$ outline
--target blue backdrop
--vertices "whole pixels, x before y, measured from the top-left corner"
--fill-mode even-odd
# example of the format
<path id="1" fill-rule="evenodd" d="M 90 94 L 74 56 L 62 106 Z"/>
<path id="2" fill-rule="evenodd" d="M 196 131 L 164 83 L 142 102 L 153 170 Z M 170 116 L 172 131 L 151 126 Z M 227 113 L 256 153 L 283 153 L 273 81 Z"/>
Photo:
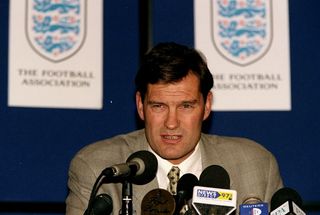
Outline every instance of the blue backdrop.
<path id="1" fill-rule="evenodd" d="M 9 0 L 1 0 L 0 5 L 0 57 L 0 159 L 0 201 L 26 201 L 63 202 L 67 194 L 67 172 L 70 160 L 78 150 L 85 145 L 98 140 L 136 129 L 136 117 L 134 99 L 134 78 L 139 61 L 139 9 L 137 0 L 124 0 L 104 1 L 104 67 L 103 110 L 93 110 L 24 108 L 8 107 L 8 32 Z M 318 170 L 320 163 L 319 155 L 320 147 L 317 142 L 320 138 L 320 131 L 318 123 L 320 122 L 319 82 L 320 78 L 320 46 L 319 42 L 320 26 L 318 14 L 320 1 L 314 0 L 303 1 L 295 0 L 290 0 L 290 35 L 291 59 L 292 111 L 242 112 L 214 112 L 211 120 L 207 125 L 209 133 L 224 135 L 248 137 L 257 141 L 273 152 L 278 160 L 285 184 L 297 190 L 306 202 L 320 201 L 320 189 L 316 186 L 320 183 Z M 193 22 L 193 0 L 153 0 L 153 42 L 172 41 L 192 46 L 194 41 Z"/>

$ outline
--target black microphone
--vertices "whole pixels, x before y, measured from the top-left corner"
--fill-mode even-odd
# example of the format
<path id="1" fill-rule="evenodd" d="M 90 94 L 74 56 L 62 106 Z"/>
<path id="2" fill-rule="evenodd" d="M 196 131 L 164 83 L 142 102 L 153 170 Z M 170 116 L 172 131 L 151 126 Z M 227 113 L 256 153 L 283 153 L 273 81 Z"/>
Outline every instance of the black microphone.
<path id="1" fill-rule="evenodd" d="M 275 192 L 271 199 L 271 210 L 270 215 L 279 215 L 277 214 L 286 215 L 303 215 L 307 214 L 303 211 L 302 207 L 303 203 L 302 199 L 298 193 L 293 189 L 288 187 L 284 187 Z"/>
<path id="2" fill-rule="evenodd" d="M 107 194 L 103 194 L 105 193 L 97 195 L 93 201 L 92 205 L 92 209 L 90 215 L 107 215 L 112 213 L 113 207 L 113 203 L 111 197 Z"/>
<path id="3" fill-rule="evenodd" d="M 222 167 L 218 165 L 213 165 L 206 167 L 201 174 L 199 180 L 199 186 L 210 187 L 226 189 L 230 189 L 230 178 L 228 172 Z"/>
<path id="4" fill-rule="evenodd" d="M 156 215 L 154 214 L 163 215 L 173 215 L 175 210 L 175 201 L 173 196 L 168 191 L 163 189 L 158 188 L 148 192 L 144 197 L 141 204 L 141 215 Z"/>
<path id="5" fill-rule="evenodd" d="M 176 203 L 176 207 L 175 214 L 186 214 L 187 211 L 191 209 L 189 203 L 192 197 L 193 191 L 194 186 L 197 186 L 199 182 L 198 178 L 194 175 L 190 173 L 186 173 L 188 174 L 184 174 L 179 180 L 177 186 L 177 194 L 175 197 Z"/>
<path id="6" fill-rule="evenodd" d="M 94 200 L 100 184 L 103 181 L 101 180 L 104 176 L 107 179 L 121 179 L 123 183 L 131 185 L 131 183 L 139 184 L 140 185 L 145 184 L 149 182 L 155 178 L 158 166 L 158 163 L 156 158 L 151 152 L 147 151 L 138 151 L 129 156 L 126 163 L 115 165 L 107 168 L 103 170 L 97 178 L 93 186 L 88 203 L 88 207 L 84 214 L 87 215 L 91 213 Z"/>
<path id="7" fill-rule="evenodd" d="M 104 194 L 100 194 L 94 197 L 94 199 L 90 199 L 90 208 L 88 205 L 88 207 L 84 213 L 84 215 L 104 215 L 111 214 L 113 209 L 113 204 L 112 199 L 108 194 L 102 193 Z"/>
<path id="8" fill-rule="evenodd" d="M 199 183 L 200 186 L 195 186 L 193 192 L 192 204 L 197 213 L 201 215 L 208 214 L 212 214 L 227 215 L 232 213 L 236 208 L 237 196 L 237 192 L 234 190 L 230 190 L 230 180 L 229 175 L 226 170 L 222 167 L 218 165 L 213 165 L 208 167 L 201 173 Z"/>
<path id="9" fill-rule="evenodd" d="M 110 178 L 122 178 L 127 180 L 135 184 L 141 184 L 139 185 L 145 184 L 151 181 L 155 176 L 157 171 L 158 165 L 155 155 L 148 151 L 138 151 L 129 156 L 129 157 L 125 163 L 114 165 L 103 170 L 102 173 L 105 177 Z"/>

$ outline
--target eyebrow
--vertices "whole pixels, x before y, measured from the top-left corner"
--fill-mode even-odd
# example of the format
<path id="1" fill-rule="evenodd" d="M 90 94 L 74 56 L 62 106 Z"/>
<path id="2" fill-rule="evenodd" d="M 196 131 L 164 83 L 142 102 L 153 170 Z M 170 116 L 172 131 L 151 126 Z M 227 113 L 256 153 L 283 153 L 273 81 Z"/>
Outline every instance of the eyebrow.
<path id="1" fill-rule="evenodd" d="M 198 102 L 198 100 L 196 99 L 192 100 L 181 101 L 183 102 L 181 103 L 189 103 L 194 104 Z"/>
<path id="2" fill-rule="evenodd" d="M 147 104 L 151 105 L 154 104 L 166 104 L 163 102 L 158 101 L 150 100 L 146 102 L 148 103 Z"/>
<path id="3" fill-rule="evenodd" d="M 194 104 L 198 103 L 198 100 L 196 99 L 192 99 L 194 100 L 184 100 L 178 103 L 182 104 L 186 104 L 186 103 L 190 104 Z M 155 104 L 165 104 L 165 102 L 156 101 L 152 100 L 150 100 L 146 103 L 148 104 L 152 104 L 150 105 Z"/>

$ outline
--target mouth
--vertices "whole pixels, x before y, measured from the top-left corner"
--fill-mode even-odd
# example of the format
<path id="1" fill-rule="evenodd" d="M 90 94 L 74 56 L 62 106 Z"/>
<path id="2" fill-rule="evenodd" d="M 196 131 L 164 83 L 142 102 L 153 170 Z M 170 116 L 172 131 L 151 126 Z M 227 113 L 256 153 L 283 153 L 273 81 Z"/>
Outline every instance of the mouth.
<path id="1" fill-rule="evenodd" d="M 179 142 L 182 138 L 182 135 L 173 135 L 163 134 L 165 135 L 161 135 L 161 139 L 162 138 L 164 142 L 171 143 L 175 143 Z"/>

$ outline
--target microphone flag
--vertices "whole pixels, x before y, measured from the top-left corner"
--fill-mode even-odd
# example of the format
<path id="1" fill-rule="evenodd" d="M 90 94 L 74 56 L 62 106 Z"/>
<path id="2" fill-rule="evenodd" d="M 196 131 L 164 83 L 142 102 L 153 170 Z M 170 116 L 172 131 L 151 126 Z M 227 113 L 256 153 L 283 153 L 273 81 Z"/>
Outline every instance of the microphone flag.
<path id="1" fill-rule="evenodd" d="M 192 204 L 194 208 L 200 215 L 209 214 L 224 214 L 228 215 L 230 214 L 236 209 L 237 193 L 235 190 L 224 189 L 207 187 L 197 186 L 195 186 L 193 191 L 193 195 Z"/>
<path id="2" fill-rule="evenodd" d="M 261 203 L 251 204 L 241 204 L 240 207 L 240 215 L 268 215 L 268 203 L 262 202 Z"/>

